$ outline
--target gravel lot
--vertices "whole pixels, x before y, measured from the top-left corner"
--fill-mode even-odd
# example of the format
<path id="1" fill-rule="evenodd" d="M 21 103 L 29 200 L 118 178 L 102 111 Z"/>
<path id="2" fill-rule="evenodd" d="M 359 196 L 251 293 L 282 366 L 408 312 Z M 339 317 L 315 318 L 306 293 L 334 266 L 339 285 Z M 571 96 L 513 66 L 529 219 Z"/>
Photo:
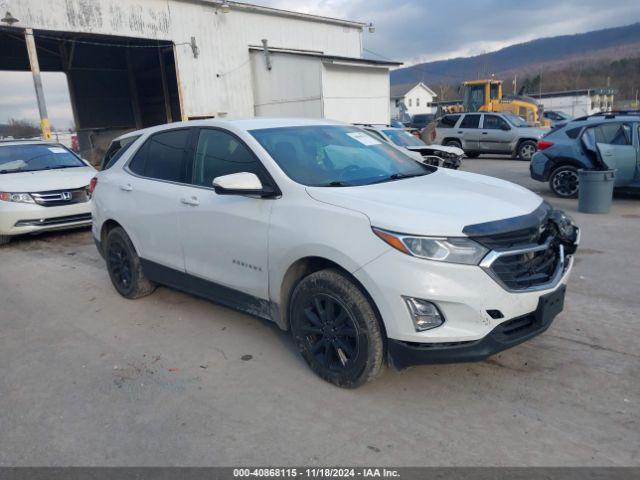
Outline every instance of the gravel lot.
<path id="1" fill-rule="evenodd" d="M 343 391 L 316 378 L 296 353 L 288 335 L 272 324 L 163 287 L 151 296 L 134 302 L 116 295 L 88 230 L 20 239 L 0 250 L 0 465 L 221 465 L 362 464 L 393 465 L 640 465 L 640 315 L 640 199 L 618 198 L 610 215 L 602 216 L 578 214 L 576 201 L 559 201 L 551 196 L 547 186 L 528 179 L 528 163 L 504 159 L 468 160 L 463 169 L 505 178 L 529 187 L 572 213 L 584 231 L 564 311 L 545 334 L 481 363 L 416 367 L 400 373 L 388 369 L 379 380 L 355 391 Z"/>

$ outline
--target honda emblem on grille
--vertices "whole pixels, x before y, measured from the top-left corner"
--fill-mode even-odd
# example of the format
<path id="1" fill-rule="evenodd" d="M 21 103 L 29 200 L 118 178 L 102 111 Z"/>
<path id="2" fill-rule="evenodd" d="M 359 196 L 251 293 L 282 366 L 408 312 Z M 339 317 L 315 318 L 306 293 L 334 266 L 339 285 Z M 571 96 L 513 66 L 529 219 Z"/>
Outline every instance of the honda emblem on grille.
<path id="1" fill-rule="evenodd" d="M 71 192 L 61 192 L 61 199 L 67 201 L 68 201 L 72 199 L 72 195 Z"/>

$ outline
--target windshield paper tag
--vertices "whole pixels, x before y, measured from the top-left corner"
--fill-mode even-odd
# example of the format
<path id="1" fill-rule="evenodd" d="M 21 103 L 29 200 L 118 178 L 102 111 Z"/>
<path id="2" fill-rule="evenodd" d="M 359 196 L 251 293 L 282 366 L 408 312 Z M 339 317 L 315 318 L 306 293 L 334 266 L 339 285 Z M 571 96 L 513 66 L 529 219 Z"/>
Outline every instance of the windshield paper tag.
<path id="1" fill-rule="evenodd" d="M 377 145 L 381 143 L 381 142 L 373 138 L 367 134 L 363 132 L 352 132 L 346 134 L 355 140 L 366 146 Z"/>
<path id="2" fill-rule="evenodd" d="M 58 147 L 49 147 L 48 150 L 53 153 L 59 154 L 62 153 L 66 153 L 66 151 L 64 148 Z"/>

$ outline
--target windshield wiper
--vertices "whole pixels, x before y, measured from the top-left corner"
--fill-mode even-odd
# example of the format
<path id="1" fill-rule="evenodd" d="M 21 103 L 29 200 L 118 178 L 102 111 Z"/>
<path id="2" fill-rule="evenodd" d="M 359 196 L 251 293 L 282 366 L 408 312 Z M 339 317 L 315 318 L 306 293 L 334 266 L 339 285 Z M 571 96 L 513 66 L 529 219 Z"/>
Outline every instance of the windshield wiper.
<path id="1" fill-rule="evenodd" d="M 352 184 L 342 181 L 334 181 L 323 184 L 316 185 L 314 186 L 323 187 L 345 187 L 352 186 Z"/>
<path id="2" fill-rule="evenodd" d="M 382 183 L 390 181 L 416 177 L 421 176 L 423 176 L 427 174 L 426 172 L 423 172 L 419 173 L 409 174 L 399 173 L 395 173 L 388 176 L 382 179 L 372 182 L 372 184 L 378 183 Z"/>

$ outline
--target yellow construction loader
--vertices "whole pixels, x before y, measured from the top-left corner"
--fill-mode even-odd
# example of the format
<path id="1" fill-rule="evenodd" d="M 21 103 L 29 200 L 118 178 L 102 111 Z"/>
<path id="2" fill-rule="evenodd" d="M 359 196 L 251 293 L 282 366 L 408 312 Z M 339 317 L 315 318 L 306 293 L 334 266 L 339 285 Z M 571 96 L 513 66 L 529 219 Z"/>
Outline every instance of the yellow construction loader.
<path id="1" fill-rule="evenodd" d="M 470 112 L 484 111 L 497 112 L 510 112 L 523 118 L 531 125 L 546 127 L 550 126 L 549 120 L 543 118 L 543 114 L 542 106 L 537 103 L 533 98 L 520 95 L 511 95 L 503 96 L 502 87 L 502 81 L 491 79 L 485 80 L 476 80 L 464 82 L 464 97 L 462 105 L 454 105 L 449 107 L 447 111 L 454 112 L 459 112 L 463 111 Z"/>

